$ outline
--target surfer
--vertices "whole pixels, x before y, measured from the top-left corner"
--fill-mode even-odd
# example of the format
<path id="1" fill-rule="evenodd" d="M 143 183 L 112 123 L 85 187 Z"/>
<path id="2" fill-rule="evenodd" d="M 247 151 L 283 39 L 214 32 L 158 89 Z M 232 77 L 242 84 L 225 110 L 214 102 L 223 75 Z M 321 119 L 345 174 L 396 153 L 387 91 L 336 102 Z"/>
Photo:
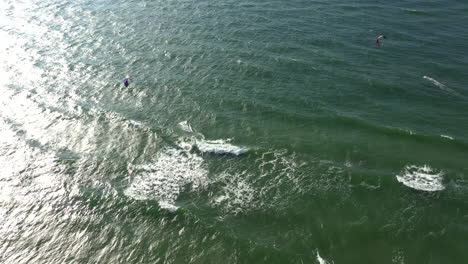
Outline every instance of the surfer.
<path id="1" fill-rule="evenodd" d="M 129 83 L 129 77 L 127 77 L 123 79 L 123 84 L 124 82 L 125 87 L 128 87 Z"/>
<path id="2" fill-rule="evenodd" d="M 381 35 L 377 37 L 376 41 L 376 45 L 379 46 L 380 46 L 381 42 L 380 44 L 379 40 L 386 39 L 386 36 L 382 35 Z"/>

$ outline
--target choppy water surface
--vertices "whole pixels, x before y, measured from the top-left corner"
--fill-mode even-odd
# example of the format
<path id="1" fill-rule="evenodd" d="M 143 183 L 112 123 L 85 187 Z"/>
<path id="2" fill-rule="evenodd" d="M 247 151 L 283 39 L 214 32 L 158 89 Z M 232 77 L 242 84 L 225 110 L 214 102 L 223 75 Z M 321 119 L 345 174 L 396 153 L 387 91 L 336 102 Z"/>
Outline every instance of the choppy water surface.
<path id="1" fill-rule="evenodd" d="M 464 263 L 468 257 L 468 107 L 467 4 L 459 1 L 259 1 L 23 1 L 1 0 L 0 26 L 0 263 Z M 386 34 L 382 47 L 375 47 L 375 36 Z M 120 81 L 129 74 L 131 86 L 125 88 Z"/>

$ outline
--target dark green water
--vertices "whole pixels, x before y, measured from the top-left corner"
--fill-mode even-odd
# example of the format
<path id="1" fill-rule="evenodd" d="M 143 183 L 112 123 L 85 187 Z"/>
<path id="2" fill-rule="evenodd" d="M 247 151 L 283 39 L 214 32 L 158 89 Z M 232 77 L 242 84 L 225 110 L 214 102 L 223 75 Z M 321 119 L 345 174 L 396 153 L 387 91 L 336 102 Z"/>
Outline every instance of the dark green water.
<path id="1" fill-rule="evenodd" d="M 372 263 L 466 263 L 468 256 L 468 49 L 468 4 L 463 1 L 337 1 L 275 0 L 165 1 L 24 1 L 0 0 L 0 259 L 0 263 Z M 384 33 L 387 37 L 379 48 L 375 44 L 375 38 Z M 123 87 L 122 78 L 130 75 L 130 87 Z"/>

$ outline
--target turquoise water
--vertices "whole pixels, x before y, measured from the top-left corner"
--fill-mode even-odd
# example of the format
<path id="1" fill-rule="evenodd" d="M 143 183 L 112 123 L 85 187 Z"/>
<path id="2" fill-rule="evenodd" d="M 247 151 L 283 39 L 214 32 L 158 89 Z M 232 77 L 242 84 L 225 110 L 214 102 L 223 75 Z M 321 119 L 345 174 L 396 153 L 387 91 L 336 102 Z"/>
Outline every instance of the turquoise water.
<path id="1" fill-rule="evenodd" d="M 468 257 L 468 74 L 468 29 L 468 4 L 461 1 L 277 1 L 270 0 L 170 1 L 22 1 L 0 0 L 0 92 L 0 263 L 464 263 Z M 375 38 L 383 33 L 387 38 L 379 48 L 375 44 Z M 130 87 L 123 87 L 122 78 L 130 76 Z"/>

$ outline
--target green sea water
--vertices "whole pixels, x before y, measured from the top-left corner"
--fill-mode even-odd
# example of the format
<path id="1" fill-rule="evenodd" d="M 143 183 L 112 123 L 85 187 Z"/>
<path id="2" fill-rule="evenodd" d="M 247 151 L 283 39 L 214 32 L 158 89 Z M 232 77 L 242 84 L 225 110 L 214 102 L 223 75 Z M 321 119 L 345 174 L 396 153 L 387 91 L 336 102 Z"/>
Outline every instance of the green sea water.
<path id="1" fill-rule="evenodd" d="M 155 0 L 0 1 L 0 263 L 394 263 L 466 263 L 468 259 L 468 2 L 455 0 L 404 1 L 246 0 L 193 1 Z M 379 48 L 375 45 L 376 36 L 387 35 Z M 125 88 L 121 79 L 130 76 L 130 85 Z"/>

